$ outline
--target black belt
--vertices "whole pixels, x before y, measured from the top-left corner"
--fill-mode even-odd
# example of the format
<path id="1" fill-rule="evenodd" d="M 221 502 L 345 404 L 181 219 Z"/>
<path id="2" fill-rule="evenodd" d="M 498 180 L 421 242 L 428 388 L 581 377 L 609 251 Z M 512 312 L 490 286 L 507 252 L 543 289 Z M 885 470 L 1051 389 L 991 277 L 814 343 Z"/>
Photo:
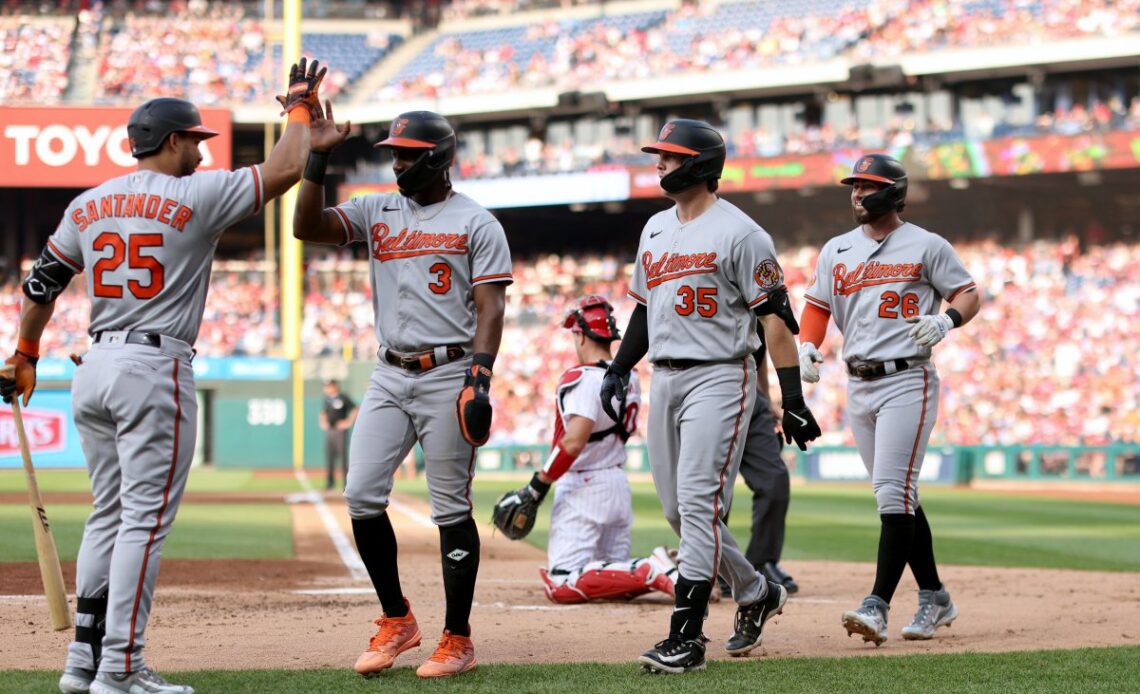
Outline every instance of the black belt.
<path id="1" fill-rule="evenodd" d="M 911 363 L 901 358 L 884 362 L 872 361 L 847 361 L 847 368 L 849 375 L 866 380 L 881 378 L 910 368 Z M 894 369 L 888 371 L 888 365 L 893 365 Z"/>
<path id="2" fill-rule="evenodd" d="M 654 367 L 661 367 L 676 370 L 683 370 L 698 366 L 705 365 L 736 363 L 743 362 L 743 357 L 738 359 L 714 360 L 680 359 L 659 359 L 651 361 Z"/>
<path id="3" fill-rule="evenodd" d="M 161 347 L 162 337 L 160 334 L 152 332 L 128 331 L 123 342 L 130 344 L 136 344 L 145 345 L 157 348 Z M 113 332 L 123 332 L 121 331 L 98 331 L 92 335 L 93 343 L 99 343 L 103 341 L 103 338 Z"/>
<path id="4" fill-rule="evenodd" d="M 425 371 L 438 366 L 434 350 L 429 350 L 413 353 L 401 353 L 387 348 L 384 352 L 385 360 L 389 363 L 405 370 L 414 372 Z M 446 349 L 448 362 L 456 360 L 464 356 L 465 352 L 461 346 L 449 345 Z"/>

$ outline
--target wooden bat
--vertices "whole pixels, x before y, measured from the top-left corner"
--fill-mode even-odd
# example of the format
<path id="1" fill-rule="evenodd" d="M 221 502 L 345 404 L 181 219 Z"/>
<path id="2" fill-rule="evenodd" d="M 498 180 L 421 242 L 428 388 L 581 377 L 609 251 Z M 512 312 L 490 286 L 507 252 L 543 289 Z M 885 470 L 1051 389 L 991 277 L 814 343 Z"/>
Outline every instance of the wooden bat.
<path id="1" fill-rule="evenodd" d="M 28 484 L 29 499 L 33 517 L 33 527 L 35 542 L 42 580 L 50 612 L 52 628 L 57 631 L 69 629 L 72 625 L 59 556 L 36 479 L 17 395 L 13 394 L 12 407 L 15 423 Z M 10 376 L 13 370 L 9 368 L 1 372 L 5 376 Z"/>

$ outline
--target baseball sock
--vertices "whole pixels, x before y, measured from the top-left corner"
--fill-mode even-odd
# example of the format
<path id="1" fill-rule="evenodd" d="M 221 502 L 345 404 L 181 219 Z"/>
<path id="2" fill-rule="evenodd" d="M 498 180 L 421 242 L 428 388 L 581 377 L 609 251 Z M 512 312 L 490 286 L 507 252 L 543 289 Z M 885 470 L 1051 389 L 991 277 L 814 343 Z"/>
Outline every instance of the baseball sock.
<path id="1" fill-rule="evenodd" d="M 439 528 L 446 605 L 445 628 L 455 635 L 470 636 L 470 628 L 469 621 L 480 558 L 480 540 L 476 524 L 472 517 L 458 524 Z"/>
<path id="2" fill-rule="evenodd" d="M 916 510 L 914 540 L 908 560 L 911 570 L 920 589 L 929 590 L 939 590 L 942 586 L 937 569 L 933 549 L 932 533 L 923 509 L 920 505 Z"/>
<path id="3" fill-rule="evenodd" d="M 700 637 L 712 589 L 712 582 L 706 580 L 700 581 L 693 581 L 680 575 L 675 588 L 675 607 L 671 616 L 670 631 L 670 637 L 686 640 L 696 639 Z"/>
<path id="4" fill-rule="evenodd" d="M 889 604 L 900 580 L 910 554 L 915 534 L 915 520 L 913 515 L 901 513 L 881 514 L 881 531 L 878 552 L 876 578 L 872 593 Z"/>
<path id="5" fill-rule="evenodd" d="M 397 542 L 389 516 L 385 513 L 377 517 L 365 519 L 352 518 L 353 535 L 362 560 L 366 567 L 385 615 L 389 617 L 403 617 L 409 612 L 405 602 L 400 583 L 397 560 Z"/>

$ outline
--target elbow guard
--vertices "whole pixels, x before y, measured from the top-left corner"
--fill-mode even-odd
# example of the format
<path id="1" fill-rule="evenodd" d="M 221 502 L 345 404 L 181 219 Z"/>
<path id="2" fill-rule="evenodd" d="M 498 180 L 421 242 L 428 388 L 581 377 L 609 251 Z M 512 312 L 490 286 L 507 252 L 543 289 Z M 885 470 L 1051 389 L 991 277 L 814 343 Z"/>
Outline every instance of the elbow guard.
<path id="1" fill-rule="evenodd" d="M 771 292 L 764 302 L 754 308 L 754 314 L 760 317 L 773 314 L 780 317 L 793 335 L 798 335 L 800 329 L 791 306 L 786 286 L 781 287 Z"/>
<path id="2" fill-rule="evenodd" d="M 38 304 L 45 305 L 53 303 L 64 290 L 76 273 L 65 263 L 59 260 L 45 247 L 22 284 L 24 294 L 32 301 Z"/>

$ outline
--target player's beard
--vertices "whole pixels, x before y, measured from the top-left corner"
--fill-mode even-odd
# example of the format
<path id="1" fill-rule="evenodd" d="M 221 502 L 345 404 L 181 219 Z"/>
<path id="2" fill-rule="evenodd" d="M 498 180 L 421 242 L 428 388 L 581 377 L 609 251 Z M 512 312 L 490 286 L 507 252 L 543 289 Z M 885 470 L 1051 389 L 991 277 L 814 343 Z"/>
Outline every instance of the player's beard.
<path id="1" fill-rule="evenodd" d="M 870 222 L 874 219 L 873 215 L 865 209 L 856 207 L 853 206 L 852 210 L 854 219 L 859 224 L 865 224 Z"/>
<path id="2" fill-rule="evenodd" d="M 187 176 L 193 174 L 201 161 L 201 155 L 196 149 L 185 151 L 180 162 L 179 171 L 179 177 Z"/>

